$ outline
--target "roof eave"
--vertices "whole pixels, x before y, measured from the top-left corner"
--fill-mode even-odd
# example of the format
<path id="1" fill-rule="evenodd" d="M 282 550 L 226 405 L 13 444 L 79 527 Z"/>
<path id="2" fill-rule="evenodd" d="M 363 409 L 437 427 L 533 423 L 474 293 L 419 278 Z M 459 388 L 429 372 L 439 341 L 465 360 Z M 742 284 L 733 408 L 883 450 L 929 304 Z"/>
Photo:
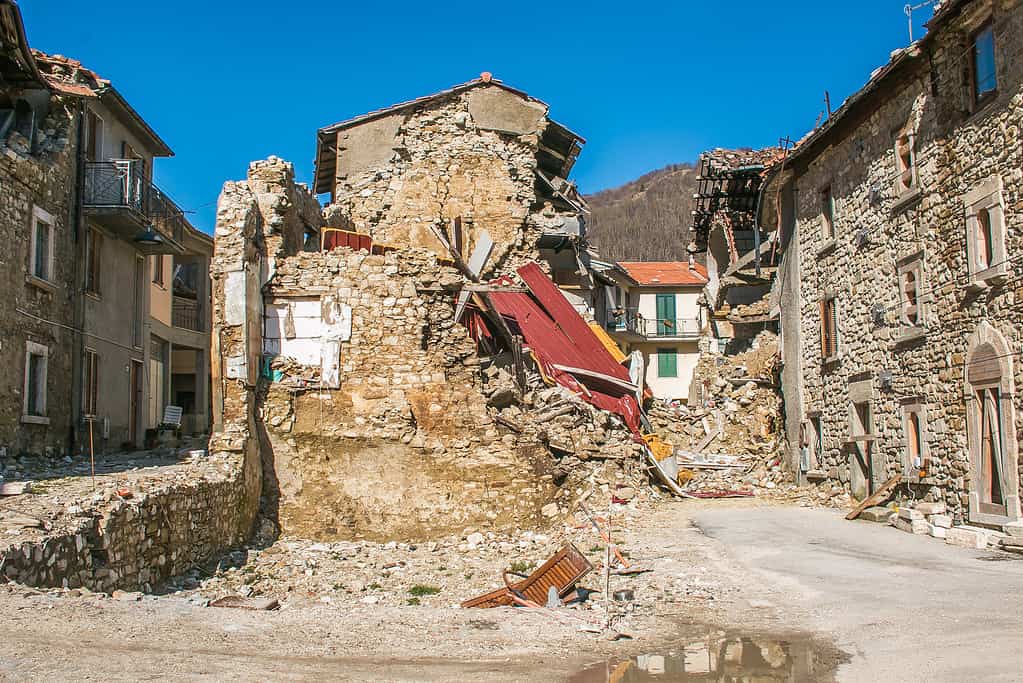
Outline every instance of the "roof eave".
<path id="1" fill-rule="evenodd" d="M 162 157 L 174 157 L 173 151 L 141 116 L 112 85 L 106 85 L 97 92 L 102 103 L 121 113 L 135 133 L 139 135 L 150 146 L 153 156 Z"/>

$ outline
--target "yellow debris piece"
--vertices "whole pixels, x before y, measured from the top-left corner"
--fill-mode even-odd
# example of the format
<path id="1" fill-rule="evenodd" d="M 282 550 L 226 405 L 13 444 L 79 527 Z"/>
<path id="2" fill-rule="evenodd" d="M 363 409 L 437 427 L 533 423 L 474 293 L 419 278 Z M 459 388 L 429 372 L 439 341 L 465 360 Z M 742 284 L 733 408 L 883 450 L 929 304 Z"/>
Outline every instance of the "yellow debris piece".
<path id="1" fill-rule="evenodd" d="M 616 343 L 598 323 L 589 323 L 590 328 L 612 356 L 616 363 L 620 363 L 626 359 L 626 355 L 622 351 Z"/>

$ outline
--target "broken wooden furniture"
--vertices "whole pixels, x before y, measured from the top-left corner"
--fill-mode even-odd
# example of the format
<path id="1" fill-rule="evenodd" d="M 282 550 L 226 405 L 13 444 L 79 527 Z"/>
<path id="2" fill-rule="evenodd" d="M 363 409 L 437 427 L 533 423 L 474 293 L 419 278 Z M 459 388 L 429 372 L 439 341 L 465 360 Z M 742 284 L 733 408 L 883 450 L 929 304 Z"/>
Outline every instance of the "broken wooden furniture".
<path id="1" fill-rule="evenodd" d="M 577 582 L 592 570 L 593 566 L 573 544 L 569 543 L 522 581 L 511 583 L 507 577 L 513 572 L 504 572 L 505 587 L 462 602 L 461 608 L 486 608 L 515 605 L 524 602 L 542 605 L 546 603 L 549 589 L 553 587 L 561 599 L 572 592 Z"/>

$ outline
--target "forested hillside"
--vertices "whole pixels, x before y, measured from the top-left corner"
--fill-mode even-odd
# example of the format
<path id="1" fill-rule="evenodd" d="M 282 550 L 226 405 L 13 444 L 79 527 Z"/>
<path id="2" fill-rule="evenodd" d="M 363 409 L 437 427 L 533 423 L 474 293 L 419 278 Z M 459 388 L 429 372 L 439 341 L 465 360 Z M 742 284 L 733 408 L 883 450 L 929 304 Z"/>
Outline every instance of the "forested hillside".
<path id="1" fill-rule="evenodd" d="M 598 250 L 602 259 L 611 261 L 634 260 L 687 260 L 688 229 L 691 223 L 692 196 L 696 186 L 696 169 L 691 163 L 670 166 L 648 173 L 637 179 L 619 187 L 602 191 L 586 197 L 592 212 L 587 227 L 588 237 Z"/>

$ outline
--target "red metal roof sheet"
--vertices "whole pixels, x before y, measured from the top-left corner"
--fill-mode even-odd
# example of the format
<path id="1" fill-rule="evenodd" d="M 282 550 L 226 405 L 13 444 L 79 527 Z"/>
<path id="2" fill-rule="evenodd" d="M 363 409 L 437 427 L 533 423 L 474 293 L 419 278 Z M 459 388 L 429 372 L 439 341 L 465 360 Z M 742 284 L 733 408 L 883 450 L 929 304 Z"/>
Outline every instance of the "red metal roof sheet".
<path id="1" fill-rule="evenodd" d="M 517 271 L 531 292 L 490 292 L 490 300 L 512 329 L 521 333 L 531 353 L 545 375 L 600 408 L 619 414 L 634 433 L 639 433 L 639 407 L 627 369 L 615 361 L 584 320 L 555 285 L 536 264 L 530 264 Z"/>
<path id="2" fill-rule="evenodd" d="M 695 262 L 692 266 L 686 262 L 620 262 L 616 264 L 633 280 L 639 285 L 648 286 L 674 286 L 693 285 L 702 286 L 709 281 L 705 266 Z"/>

